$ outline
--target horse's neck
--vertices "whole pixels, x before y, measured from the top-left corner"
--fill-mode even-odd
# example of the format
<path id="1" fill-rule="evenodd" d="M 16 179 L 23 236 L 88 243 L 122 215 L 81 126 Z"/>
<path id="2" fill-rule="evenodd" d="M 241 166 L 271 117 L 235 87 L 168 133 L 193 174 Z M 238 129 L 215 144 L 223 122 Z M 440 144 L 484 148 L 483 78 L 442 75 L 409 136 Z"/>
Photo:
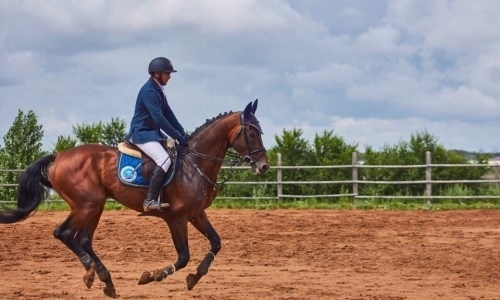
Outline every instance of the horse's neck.
<path id="1" fill-rule="evenodd" d="M 222 119 L 216 121 L 208 126 L 198 133 L 196 140 L 196 143 L 193 150 L 208 156 L 218 159 L 223 159 L 229 147 L 229 137 L 230 133 L 239 123 L 238 115 L 234 113 Z"/>

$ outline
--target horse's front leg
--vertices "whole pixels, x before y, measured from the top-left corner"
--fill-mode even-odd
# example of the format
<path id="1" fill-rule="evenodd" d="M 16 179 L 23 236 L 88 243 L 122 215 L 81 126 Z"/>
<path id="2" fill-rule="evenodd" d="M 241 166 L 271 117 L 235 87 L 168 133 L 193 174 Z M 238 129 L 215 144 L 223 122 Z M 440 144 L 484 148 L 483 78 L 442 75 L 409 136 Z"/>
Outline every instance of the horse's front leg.
<path id="1" fill-rule="evenodd" d="M 198 282 L 202 276 L 206 275 L 211 264 L 215 258 L 216 254 L 220 251 L 221 247 L 221 242 L 220 237 L 215 230 L 209 220 L 207 216 L 205 210 L 195 218 L 190 221 L 194 227 L 209 239 L 211 247 L 210 251 L 206 255 L 200 264 L 197 268 L 197 274 L 190 274 L 186 277 L 186 281 L 188 290 L 192 290 L 192 289 Z"/>
<path id="2" fill-rule="evenodd" d="M 188 240 L 187 219 L 183 217 L 171 219 L 166 219 L 166 222 L 170 230 L 172 238 L 178 257 L 177 261 L 173 264 L 162 269 L 156 270 L 151 274 L 150 272 L 144 272 L 139 281 L 138 285 L 146 284 L 153 281 L 160 281 L 164 279 L 168 276 L 185 267 L 190 259 Z"/>

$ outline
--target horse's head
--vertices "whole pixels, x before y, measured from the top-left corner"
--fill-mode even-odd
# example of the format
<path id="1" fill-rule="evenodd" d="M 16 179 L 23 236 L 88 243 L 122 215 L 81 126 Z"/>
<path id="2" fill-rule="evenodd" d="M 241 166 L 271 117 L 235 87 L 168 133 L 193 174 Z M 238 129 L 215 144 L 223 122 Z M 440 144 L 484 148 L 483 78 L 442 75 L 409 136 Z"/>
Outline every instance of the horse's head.
<path id="1" fill-rule="evenodd" d="M 255 116 L 255 112 L 257 108 L 258 101 L 257 99 L 252 103 L 251 101 L 241 113 L 240 118 L 240 125 L 239 130 L 230 136 L 230 146 L 242 156 L 245 163 L 249 163 L 251 166 L 253 171 L 257 174 L 263 173 L 269 169 L 269 165 L 265 147 L 263 146 L 262 135 L 262 130 L 256 117 Z"/>

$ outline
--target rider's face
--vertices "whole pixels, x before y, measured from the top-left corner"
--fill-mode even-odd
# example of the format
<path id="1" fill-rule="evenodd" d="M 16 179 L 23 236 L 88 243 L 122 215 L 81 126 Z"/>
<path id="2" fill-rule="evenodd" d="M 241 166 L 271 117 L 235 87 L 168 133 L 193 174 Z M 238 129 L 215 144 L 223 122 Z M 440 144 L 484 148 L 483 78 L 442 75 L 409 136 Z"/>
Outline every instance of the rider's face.
<path id="1" fill-rule="evenodd" d="M 169 72 L 159 72 L 161 73 L 157 73 L 157 77 L 156 77 L 160 84 L 164 85 L 165 86 L 169 80 L 170 78 L 171 73 Z"/>

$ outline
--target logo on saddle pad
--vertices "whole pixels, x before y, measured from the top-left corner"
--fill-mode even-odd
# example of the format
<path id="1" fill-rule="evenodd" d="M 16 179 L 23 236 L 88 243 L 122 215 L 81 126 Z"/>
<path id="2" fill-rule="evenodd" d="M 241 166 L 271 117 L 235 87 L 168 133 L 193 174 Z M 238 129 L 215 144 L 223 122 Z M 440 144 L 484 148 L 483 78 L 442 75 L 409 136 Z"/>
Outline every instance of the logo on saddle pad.
<path id="1" fill-rule="evenodd" d="M 121 182 L 128 185 L 139 186 L 148 186 L 149 182 L 149 179 L 146 179 L 142 173 L 141 163 L 141 159 L 124 153 L 120 153 L 117 169 L 118 176 Z"/>
<path id="2" fill-rule="evenodd" d="M 149 180 L 153 169 L 156 164 L 149 158 L 141 157 L 139 151 L 138 154 L 128 151 L 124 151 L 123 146 L 119 144 L 118 149 L 120 153 L 117 168 L 117 176 L 122 183 L 127 185 L 139 187 L 147 187 L 149 184 Z M 167 172 L 163 185 L 166 185 L 174 178 L 177 167 L 178 161 L 176 158 L 178 154 L 173 150 L 168 149 L 170 157 L 173 161 L 172 165 Z"/>
<path id="3" fill-rule="evenodd" d="M 137 175 L 136 169 L 131 166 L 124 166 L 120 171 L 120 178 L 124 181 L 130 183 L 134 182 L 134 181 L 137 177 L 138 173 Z"/>

